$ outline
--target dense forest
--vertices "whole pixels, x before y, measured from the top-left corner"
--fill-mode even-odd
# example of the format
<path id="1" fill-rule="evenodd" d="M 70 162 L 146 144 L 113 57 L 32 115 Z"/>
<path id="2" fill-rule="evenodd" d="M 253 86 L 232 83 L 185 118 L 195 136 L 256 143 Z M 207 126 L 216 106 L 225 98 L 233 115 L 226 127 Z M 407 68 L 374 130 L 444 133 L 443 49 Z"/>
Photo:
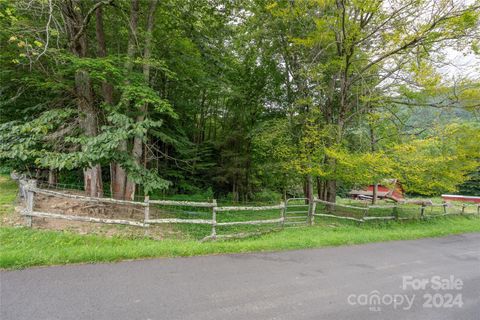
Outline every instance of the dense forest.
<path id="1" fill-rule="evenodd" d="M 398 178 L 408 193 L 429 196 L 447 192 L 480 193 L 480 72 L 473 63 L 465 72 L 451 73 L 449 47 L 475 61 L 480 54 L 480 2 L 463 0 L 161 0 L 0 0 L 0 167 L 56 184 L 61 183 L 82 186 L 87 194 L 127 199 L 154 193 L 225 197 L 235 201 L 262 201 L 297 195 L 314 196 L 333 202 L 354 187 L 380 183 L 387 178 Z"/>

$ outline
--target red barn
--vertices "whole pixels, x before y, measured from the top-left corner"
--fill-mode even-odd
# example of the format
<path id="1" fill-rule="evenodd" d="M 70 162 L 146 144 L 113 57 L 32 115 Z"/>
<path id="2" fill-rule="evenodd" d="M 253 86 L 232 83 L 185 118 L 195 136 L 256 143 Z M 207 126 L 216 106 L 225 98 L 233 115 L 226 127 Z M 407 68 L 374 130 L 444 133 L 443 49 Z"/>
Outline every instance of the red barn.
<path id="1" fill-rule="evenodd" d="M 377 192 L 377 199 L 390 199 L 399 202 L 404 200 L 404 191 L 401 185 L 397 179 L 390 179 L 382 181 L 384 182 L 378 185 Z M 351 198 L 356 199 L 370 199 L 373 197 L 374 185 L 371 185 L 366 188 L 361 190 L 352 190 L 349 194 Z"/>

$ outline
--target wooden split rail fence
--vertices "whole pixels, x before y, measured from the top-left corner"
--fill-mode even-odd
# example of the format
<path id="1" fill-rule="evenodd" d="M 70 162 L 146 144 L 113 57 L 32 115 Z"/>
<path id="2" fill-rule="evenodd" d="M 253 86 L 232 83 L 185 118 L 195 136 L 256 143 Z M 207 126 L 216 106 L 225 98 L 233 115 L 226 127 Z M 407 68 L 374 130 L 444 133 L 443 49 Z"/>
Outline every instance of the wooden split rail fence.
<path id="1" fill-rule="evenodd" d="M 324 217 L 348 220 L 354 221 L 362 223 L 373 220 L 408 220 L 413 218 L 411 217 L 400 217 L 398 211 L 406 205 L 401 204 L 387 205 L 370 205 L 362 207 L 328 202 L 320 199 L 314 198 L 313 203 L 313 207 L 311 210 L 312 214 L 310 216 L 310 224 L 314 224 L 314 217 Z M 476 207 L 476 215 L 480 215 L 480 205 L 469 205 L 464 203 L 460 205 L 454 205 L 449 203 L 435 204 L 424 204 L 419 205 L 419 215 L 420 219 L 432 218 L 450 215 L 460 215 L 475 214 L 475 213 L 467 213 L 465 209 L 469 206 Z M 339 215 L 335 214 L 335 207 L 343 208 L 359 212 L 360 217 L 355 217 L 344 215 Z M 391 210 L 390 214 L 382 216 L 368 215 L 371 209 L 380 209 Z M 439 207 L 443 208 L 441 214 L 426 214 L 426 209 L 429 208 Z M 316 213 L 316 203 L 324 204 L 326 208 L 325 213 Z M 456 206 L 460 210 L 454 211 L 448 209 Z"/>
<path id="2" fill-rule="evenodd" d="M 220 226 L 249 225 L 276 224 L 283 225 L 285 218 L 285 203 L 283 202 L 277 205 L 263 206 L 218 206 L 215 199 L 210 202 L 180 201 L 166 200 L 151 200 L 146 195 L 143 202 L 92 197 L 66 193 L 45 189 L 37 188 L 35 180 L 33 180 L 26 183 L 20 181 L 20 193 L 24 196 L 26 204 L 25 209 L 21 212 L 26 219 L 27 226 L 32 227 L 32 217 L 56 219 L 62 219 L 72 221 L 127 225 L 147 228 L 151 225 L 158 224 L 202 224 L 211 226 L 211 234 L 203 239 L 204 240 L 235 237 L 237 235 L 218 235 L 216 229 Z M 143 207 L 144 215 L 143 220 L 110 219 L 86 216 L 72 215 L 34 211 L 35 194 L 70 199 L 77 201 L 116 204 Z M 211 219 L 186 219 L 172 218 L 154 219 L 150 218 L 150 205 L 207 208 L 211 209 Z M 280 211 L 279 218 L 275 219 L 219 222 L 217 220 L 217 212 L 238 211 L 255 211 L 276 210 Z M 240 238 L 249 234 L 238 234 Z"/>
<path id="3" fill-rule="evenodd" d="M 277 205 L 263 206 L 218 206 L 216 200 L 208 202 L 161 200 L 150 200 L 147 195 L 143 202 L 137 201 L 120 200 L 109 198 L 103 198 L 91 197 L 38 188 L 34 179 L 29 181 L 20 181 L 20 194 L 27 204 L 21 214 L 26 217 L 26 225 L 32 227 L 32 217 L 57 219 L 108 224 L 119 224 L 147 228 L 151 225 L 160 224 L 202 224 L 211 226 L 211 234 L 202 240 L 212 240 L 222 238 L 242 237 L 254 234 L 256 232 L 251 233 L 228 235 L 217 235 L 217 227 L 225 226 L 277 224 L 282 227 L 286 224 L 291 224 L 286 215 L 288 200 Z M 77 201 L 104 203 L 134 206 L 143 208 L 144 215 L 143 220 L 114 219 L 34 211 L 35 194 L 71 199 Z M 306 205 L 291 205 L 292 207 L 307 206 L 304 223 L 308 225 L 313 225 L 316 217 L 332 218 L 353 221 L 362 223 L 374 220 L 400 220 L 413 219 L 409 217 L 399 217 L 398 210 L 402 208 L 402 204 L 388 205 L 372 205 L 363 207 L 329 202 L 315 198 Z M 207 208 L 211 209 L 211 219 L 187 219 L 173 218 L 151 219 L 150 214 L 150 205 Z M 268 210 L 280 210 L 279 218 L 259 220 L 217 222 L 217 212 L 240 211 L 265 211 Z M 462 204 L 458 212 L 447 211 L 454 205 L 447 203 L 441 204 L 431 204 L 427 207 L 443 207 L 442 214 L 426 215 L 427 205 L 423 204 L 419 207 L 420 211 L 420 218 L 427 218 L 450 215 L 466 214 L 467 204 Z M 380 209 L 391 210 L 389 214 L 382 216 L 368 215 L 370 209 Z M 357 216 L 336 214 L 336 207 L 360 213 Z M 326 207 L 322 210 L 317 210 L 318 203 Z M 476 205 L 476 213 L 480 215 L 480 205 Z M 307 200 L 304 198 L 294 198 L 293 200 Z M 291 211 L 295 213 L 304 211 Z"/>

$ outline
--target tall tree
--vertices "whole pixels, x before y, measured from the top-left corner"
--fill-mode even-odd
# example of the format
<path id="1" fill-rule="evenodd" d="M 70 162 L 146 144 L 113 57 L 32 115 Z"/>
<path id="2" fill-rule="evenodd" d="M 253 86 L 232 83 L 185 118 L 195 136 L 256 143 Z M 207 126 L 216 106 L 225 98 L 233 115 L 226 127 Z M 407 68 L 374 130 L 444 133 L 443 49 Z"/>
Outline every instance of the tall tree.
<path id="1" fill-rule="evenodd" d="M 86 14 L 82 12 L 83 6 L 81 2 L 76 0 L 68 0 L 61 3 L 62 15 L 64 19 L 69 41 L 69 47 L 72 53 L 79 58 L 86 58 L 88 51 L 88 44 L 86 30 L 91 17 L 97 9 L 104 5 L 111 3 L 112 0 L 98 2 L 89 8 Z M 80 124 L 87 137 L 95 137 L 99 132 L 99 127 L 98 110 L 94 103 L 94 95 L 90 76 L 87 70 L 83 69 L 78 69 L 75 73 L 75 87 L 77 98 L 78 109 L 80 113 Z M 88 167 L 84 169 L 84 184 L 86 192 L 93 196 L 103 196 L 103 190 L 102 173 L 100 164 L 91 163 Z"/>

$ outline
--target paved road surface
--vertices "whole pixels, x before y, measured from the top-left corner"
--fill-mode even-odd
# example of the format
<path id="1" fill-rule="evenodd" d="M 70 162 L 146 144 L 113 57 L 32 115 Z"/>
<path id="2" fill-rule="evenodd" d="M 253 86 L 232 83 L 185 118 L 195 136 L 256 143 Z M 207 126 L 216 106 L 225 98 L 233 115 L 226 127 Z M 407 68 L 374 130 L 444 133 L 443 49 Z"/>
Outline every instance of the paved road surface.
<path id="1" fill-rule="evenodd" d="M 275 253 L 246 254 L 137 261 L 108 264 L 62 266 L 1 273 L 1 320 L 42 319 L 167 319 L 317 319 L 480 319 L 480 233 L 427 239 Z M 435 290 L 431 287 L 452 276 L 455 288 L 448 290 Z M 418 285 L 423 279 L 430 281 L 424 289 L 414 290 L 411 284 Z M 423 294 L 432 294 L 431 308 L 422 305 L 429 299 Z M 410 281 L 403 287 L 404 276 Z M 396 300 L 397 306 L 393 306 L 392 299 Z M 370 298 L 380 296 L 380 301 Z M 413 301 L 410 309 L 407 301 Z M 461 298 L 454 299 L 460 293 Z"/>

